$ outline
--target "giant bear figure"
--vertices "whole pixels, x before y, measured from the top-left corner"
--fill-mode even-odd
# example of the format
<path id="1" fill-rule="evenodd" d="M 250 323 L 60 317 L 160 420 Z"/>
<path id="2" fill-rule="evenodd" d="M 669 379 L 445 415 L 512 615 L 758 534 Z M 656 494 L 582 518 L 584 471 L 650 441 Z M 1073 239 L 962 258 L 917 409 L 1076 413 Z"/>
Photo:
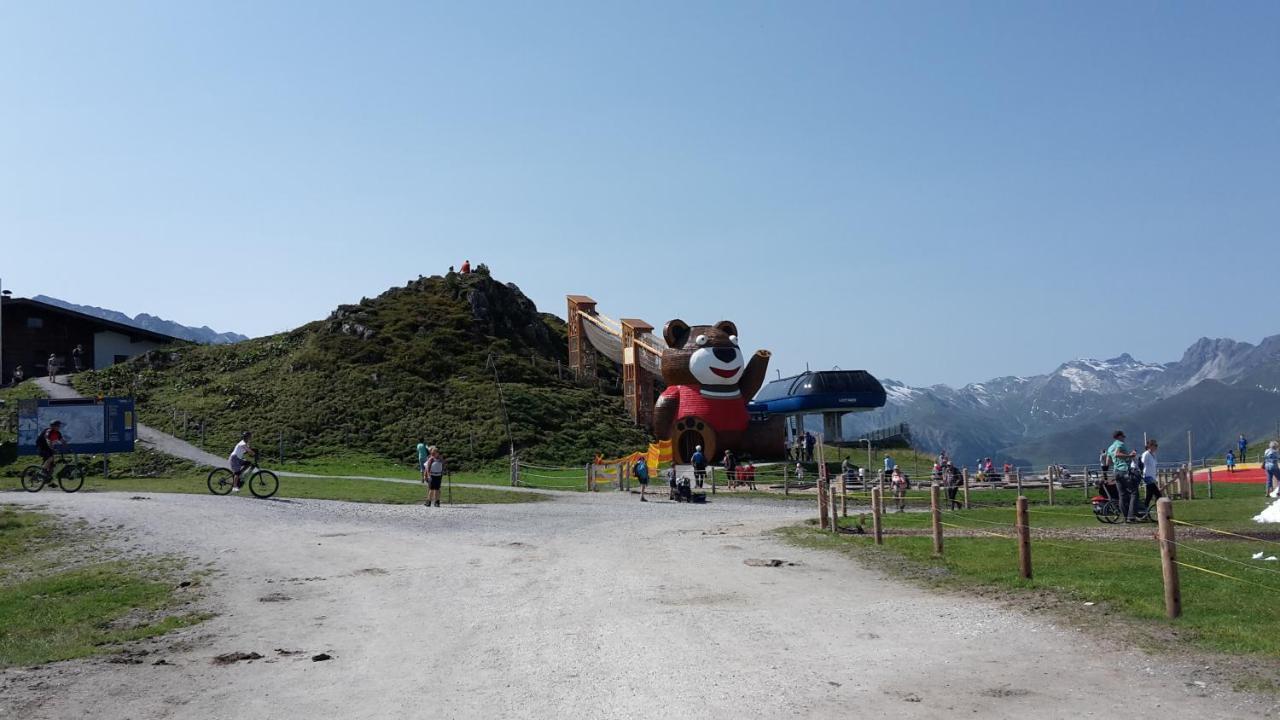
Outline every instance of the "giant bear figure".
<path id="1" fill-rule="evenodd" d="M 679 319 L 672 319 L 663 329 L 668 348 L 662 354 L 662 375 L 667 387 L 657 400 L 654 411 L 654 430 L 658 438 L 672 441 L 673 456 L 677 463 L 688 462 L 696 446 L 701 445 L 708 462 L 718 462 L 727 448 L 740 458 L 763 459 L 781 457 L 784 453 L 784 431 L 781 418 L 751 420 L 746 405 L 764 384 L 770 352 L 760 349 L 747 361 L 740 348 L 736 325 L 729 321 L 691 327 Z"/>

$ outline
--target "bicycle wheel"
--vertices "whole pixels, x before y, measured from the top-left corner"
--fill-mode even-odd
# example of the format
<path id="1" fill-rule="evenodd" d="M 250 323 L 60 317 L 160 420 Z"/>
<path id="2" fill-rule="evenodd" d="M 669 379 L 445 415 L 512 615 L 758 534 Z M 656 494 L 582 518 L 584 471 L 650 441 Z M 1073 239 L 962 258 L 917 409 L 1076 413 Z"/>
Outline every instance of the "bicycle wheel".
<path id="1" fill-rule="evenodd" d="M 73 493 L 81 489 L 84 483 L 86 474 L 84 465 L 75 464 L 67 466 L 59 476 L 59 485 L 64 492 Z"/>
<path id="2" fill-rule="evenodd" d="M 260 470 L 253 473 L 248 482 L 249 488 L 253 495 L 259 498 L 268 498 L 272 496 L 277 492 L 279 484 L 278 476 L 274 473 L 268 470 Z"/>
<path id="3" fill-rule="evenodd" d="M 208 488 L 210 492 L 216 495 L 226 495 L 231 492 L 233 485 L 233 473 L 228 468 L 216 468 L 209 473 L 207 481 Z"/>
<path id="4" fill-rule="evenodd" d="M 1121 512 L 1119 503 L 1113 500 L 1109 500 L 1103 506 L 1099 516 L 1102 521 L 1109 524 L 1114 524 L 1120 521 L 1123 516 Z"/>
<path id="5" fill-rule="evenodd" d="M 23 470 L 21 477 L 21 484 L 23 488 L 29 492 L 37 492 L 41 490 L 46 482 L 42 474 L 42 469 L 38 466 L 30 466 Z"/>

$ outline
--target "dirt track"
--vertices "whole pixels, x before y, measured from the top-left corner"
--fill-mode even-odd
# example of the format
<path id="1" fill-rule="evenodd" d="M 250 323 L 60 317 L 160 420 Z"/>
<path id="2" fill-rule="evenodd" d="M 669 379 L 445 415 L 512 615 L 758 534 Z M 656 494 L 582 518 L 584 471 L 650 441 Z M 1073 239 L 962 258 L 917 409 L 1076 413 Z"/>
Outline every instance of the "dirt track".
<path id="1" fill-rule="evenodd" d="M 638 502 L 621 494 L 571 495 L 541 504 L 439 508 L 153 494 L 144 502 L 117 495 L 11 494 L 0 501 L 45 505 L 56 513 L 124 526 L 128 545 L 149 551 L 183 553 L 217 568 L 206 603 L 219 617 L 151 644 L 144 664 L 124 665 L 92 660 L 0 673 L 0 718 L 366 718 L 469 717 L 643 718 L 844 717 L 868 713 L 882 717 L 1225 718 L 1264 717 L 1268 708 L 1142 653 L 1111 650 L 1072 630 L 982 601 L 935 595 L 889 580 L 838 555 L 794 549 L 764 533 L 810 509 L 793 503 L 726 501 L 703 507 Z M 216 667 L 211 658 L 230 651 L 259 652 L 265 659 Z M 777 567 L 748 566 L 744 560 L 774 558 L 796 563 Z M 312 663 L 310 656 L 322 651 L 334 659 Z"/>

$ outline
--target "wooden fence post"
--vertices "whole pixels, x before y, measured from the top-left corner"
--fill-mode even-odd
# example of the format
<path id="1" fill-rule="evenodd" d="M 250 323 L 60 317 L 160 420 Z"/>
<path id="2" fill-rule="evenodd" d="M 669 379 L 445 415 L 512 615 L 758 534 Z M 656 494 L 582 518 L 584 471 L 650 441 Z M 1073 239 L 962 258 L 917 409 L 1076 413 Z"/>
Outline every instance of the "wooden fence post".
<path id="1" fill-rule="evenodd" d="M 587 463 L 584 467 L 585 473 L 586 485 L 586 489 L 589 493 L 593 488 L 592 477 L 592 463 Z"/>
<path id="2" fill-rule="evenodd" d="M 828 512 L 825 488 L 821 478 L 819 477 L 816 484 L 818 508 L 819 512 L 819 522 L 820 528 L 824 530 L 828 529 Z"/>
<path id="3" fill-rule="evenodd" d="M 964 509 L 968 510 L 970 506 L 969 499 L 969 474 L 966 466 L 965 468 L 962 468 L 963 494 L 963 505 Z"/>
<path id="4" fill-rule="evenodd" d="M 1016 503 L 1018 552 L 1020 576 L 1024 579 L 1032 579 L 1031 550 L 1028 511 L 1028 499 L 1024 496 L 1018 496 Z"/>
<path id="5" fill-rule="evenodd" d="M 1171 619 L 1179 617 L 1182 611 L 1179 579 L 1176 556 L 1176 551 L 1171 502 L 1168 498 L 1161 498 L 1157 503 L 1157 513 L 1164 587 L 1164 597 L 1167 617 Z"/>
<path id="6" fill-rule="evenodd" d="M 1214 496 L 1213 491 L 1213 472 L 1211 467 L 1207 469 L 1207 485 L 1208 499 L 1213 499 Z"/>
<path id="7" fill-rule="evenodd" d="M 941 556 L 943 553 L 943 539 L 941 519 L 941 512 L 939 500 L 939 485 L 935 483 L 930 488 L 931 517 L 933 540 L 933 551 L 935 556 Z"/>
<path id="8" fill-rule="evenodd" d="M 783 463 L 782 470 L 782 476 L 784 495 L 785 496 L 789 495 L 788 468 L 786 463 Z"/>
<path id="9" fill-rule="evenodd" d="M 882 516 L 883 509 L 882 504 L 882 495 L 880 487 L 873 487 L 871 490 L 871 498 L 873 525 L 873 532 L 874 540 L 876 545 L 883 545 L 883 539 Z"/>
<path id="10" fill-rule="evenodd" d="M 847 502 L 848 496 L 848 483 L 849 479 L 847 474 L 841 473 L 840 477 L 841 489 L 841 516 L 848 518 L 848 506 Z"/>

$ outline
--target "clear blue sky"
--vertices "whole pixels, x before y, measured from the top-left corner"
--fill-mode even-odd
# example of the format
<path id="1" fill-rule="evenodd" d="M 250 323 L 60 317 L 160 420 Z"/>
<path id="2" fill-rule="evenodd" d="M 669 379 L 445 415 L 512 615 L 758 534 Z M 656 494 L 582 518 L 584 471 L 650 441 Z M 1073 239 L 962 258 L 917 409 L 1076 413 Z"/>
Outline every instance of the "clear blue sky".
<path id="1" fill-rule="evenodd" d="M 782 372 L 839 365 L 923 385 L 1043 372 L 1076 355 L 1171 360 L 1201 334 L 1255 341 L 1280 330 L 1274 311 L 1280 298 L 1280 2 L 598 3 L 220 3 L 6 3 L 0 11 L 0 270 L 7 288 L 253 334 L 275 332 L 325 315 L 335 306 L 471 258 L 521 286 L 543 309 L 563 315 L 565 293 L 592 294 L 608 315 L 704 322 L 735 319 L 747 347 L 770 347 Z"/>

